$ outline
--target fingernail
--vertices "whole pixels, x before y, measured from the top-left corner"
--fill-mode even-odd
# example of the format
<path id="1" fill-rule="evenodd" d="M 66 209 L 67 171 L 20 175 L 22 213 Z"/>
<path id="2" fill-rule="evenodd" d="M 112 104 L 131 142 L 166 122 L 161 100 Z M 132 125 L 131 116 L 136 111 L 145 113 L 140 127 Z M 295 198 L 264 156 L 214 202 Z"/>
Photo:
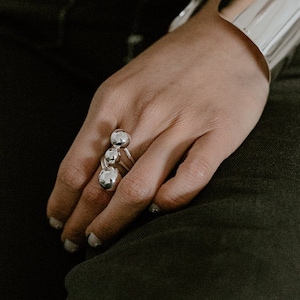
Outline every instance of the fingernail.
<path id="1" fill-rule="evenodd" d="M 63 228 L 63 226 L 64 224 L 60 221 L 54 218 L 55 217 L 50 217 L 49 222 L 50 226 L 58 230 Z"/>
<path id="2" fill-rule="evenodd" d="M 74 253 L 74 252 L 78 251 L 79 247 L 80 246 L 71 241 L 67 239 L 64 242 L 64 249 L 70 253 Z"/>
<path id="3" fill-rule="evenodd" d="M 97 239 L 97 237 L 94 233 L 90 233 L 88 237 L 88 243 L 90 246 L 96 248 L 94 247 L 99 247 L 103 244 L 102 243 L 98 237 Z"/>
<path id="4" fill-rule="evenodd" d="M 158 213 L 162 210 L 161 209 L 157 204 L 153 203 L 152 203 L 149 208 L 149 211 L 152 213 Z"/>

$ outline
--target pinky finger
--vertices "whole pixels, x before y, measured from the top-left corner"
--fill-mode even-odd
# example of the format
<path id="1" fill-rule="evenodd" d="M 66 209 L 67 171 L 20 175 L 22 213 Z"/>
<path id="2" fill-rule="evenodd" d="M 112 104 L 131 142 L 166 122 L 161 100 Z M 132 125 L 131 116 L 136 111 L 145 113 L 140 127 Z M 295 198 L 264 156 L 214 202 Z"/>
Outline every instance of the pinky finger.
<path id="1" fill-rule="evenodd" d="M 150 207 L 150 211 L 157 212 L 161 210 L 168 211 L 178 209 L 188 204 L 208 183 L 217 169 L 224 159 L 226 159 L 228 155 L 227 147 L 224 148 L 220 136 L 217 132 L 211 131 L 198 139 L 191 148 L 185 159 L 178 168 L 175 176 L 162 185 L 155 197 L 153 203 Z"/>

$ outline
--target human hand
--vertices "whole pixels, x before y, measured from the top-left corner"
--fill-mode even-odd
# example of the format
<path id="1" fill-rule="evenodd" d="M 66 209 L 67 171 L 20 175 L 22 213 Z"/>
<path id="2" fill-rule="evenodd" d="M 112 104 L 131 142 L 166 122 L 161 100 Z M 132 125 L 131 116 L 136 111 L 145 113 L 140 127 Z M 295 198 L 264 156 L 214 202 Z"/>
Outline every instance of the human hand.
<path id="1" fill-rule="evenodd" d="M 63 226 L 62 238 L 68 251 L 73 252 L 84 243 L 87 234 L 91 246 L 96 246 L 109 241 L 136 218 L 138 214 L 154 202 L 163 212 L 178 209 L 188 204 L 209 181 L 221 163 L 238 148 L 256 124 L 263 110 L 267 98 L 269 85 L 265 66 L 261 56 L 253 44 L 236 29 L 217 15 L 216 8 L 208 4 L 190 21 L 172 33 L 165 36 L 101 85 L 93 98 L 87 118 L 60 167 L 55 185 L 48 203 L 47 214 L 52 225 L 57 228 Z M 110 135 L 117 127 L 126 130 L 131 136 L 130 151 L 136 162 L 132 168 L 120 182 L 115 192 L 107 192 L 100 187 L 98 180 L 100 159 L 109 146 Z M 171 172 L 180 163 L 173 178 L 167 179 Z"/>

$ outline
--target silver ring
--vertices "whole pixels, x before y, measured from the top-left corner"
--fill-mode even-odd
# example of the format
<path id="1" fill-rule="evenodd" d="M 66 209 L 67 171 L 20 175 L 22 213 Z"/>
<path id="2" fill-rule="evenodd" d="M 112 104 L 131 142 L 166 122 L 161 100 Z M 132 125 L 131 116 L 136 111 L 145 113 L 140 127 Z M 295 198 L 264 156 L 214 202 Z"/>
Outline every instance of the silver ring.
<path id="1" fill-rule="evenodd" d="M 122 178 L 122 176 L 118 167 L 119 165 L 127 172 L 131 169 L 135 162 L 130 152 L 127 147 L 130 142 L 130 135 L 125 131 L 121 129 L 117 129 L 110 135 L 111 146 L 105 153 L 101 160 L 101 167 L 102 169 L 98 176 L 99 183 L 102 188 L 108 191 L 114 191 Z M 122 156 L 122 152 L 124 152 L 130 162 L 130 166 L 121 160 Z"/>

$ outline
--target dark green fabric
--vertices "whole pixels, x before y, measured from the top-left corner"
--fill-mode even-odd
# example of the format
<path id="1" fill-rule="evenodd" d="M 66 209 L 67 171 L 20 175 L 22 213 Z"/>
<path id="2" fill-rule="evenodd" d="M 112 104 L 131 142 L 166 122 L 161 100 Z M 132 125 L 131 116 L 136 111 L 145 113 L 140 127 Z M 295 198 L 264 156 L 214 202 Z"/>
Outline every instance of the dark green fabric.
<path id="1" fill-rule="evenodd" d="M 268 103 L 260 122 L 238 151 L 223 163 L 208 186 L 186 209 L 173 213 L 160 216 L 144 224 L 137 224 L 109 249 L 73 269 L 67 277 L 66 284 L 69 294 L 68 299 L 222 299 L 300 299 L 300 293 L 300 123 L 300 51 L 290 66 L 272 86 Z"/>

